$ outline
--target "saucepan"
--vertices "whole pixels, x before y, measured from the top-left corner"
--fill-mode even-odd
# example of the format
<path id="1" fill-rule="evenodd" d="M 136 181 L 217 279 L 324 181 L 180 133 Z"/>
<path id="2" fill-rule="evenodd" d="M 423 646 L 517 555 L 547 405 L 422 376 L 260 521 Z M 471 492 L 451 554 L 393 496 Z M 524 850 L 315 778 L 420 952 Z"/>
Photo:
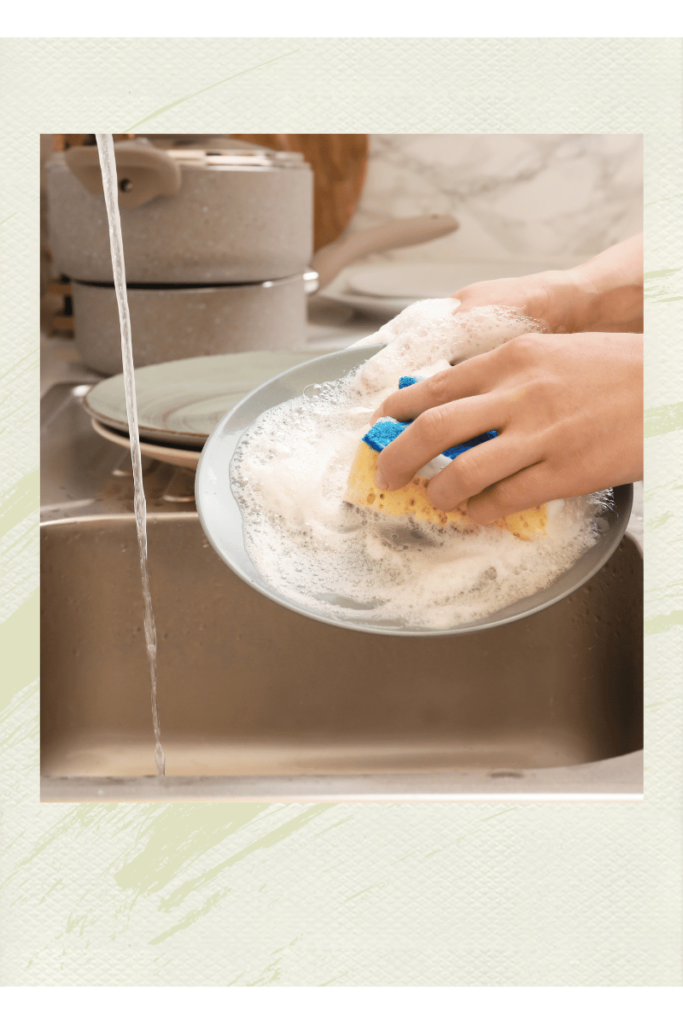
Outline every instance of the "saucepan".
<path id="1" fill-rule="evenodd" d="M 277 280 L 303 273 L 309 264 L 323 289 L 343 267 L 369 253 L 427 242 L 457 230 L 459 221 L 447 214 L 396 219 L 347 235 L 313 253 L 313 174 L 301 153 L 277 151 L 228 138 L 219 150 L 184 146 L 168 149 L 143 138 L 115 144 L 121 218 L 128 282 L 137 285 L 244 284 Z M 59 270 L 78 282 L 113 283 L 101 174 L 96 146 L 80 146 L 52 155 L 47 165 L 50 235 L 54 261 Z"/>

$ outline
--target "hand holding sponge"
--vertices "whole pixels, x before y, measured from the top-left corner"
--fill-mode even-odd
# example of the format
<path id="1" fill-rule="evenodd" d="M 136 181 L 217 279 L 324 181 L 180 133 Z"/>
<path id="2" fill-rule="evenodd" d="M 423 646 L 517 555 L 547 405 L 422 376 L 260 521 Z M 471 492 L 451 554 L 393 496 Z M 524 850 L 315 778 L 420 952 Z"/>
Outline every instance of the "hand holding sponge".
<path id="1" fill-rule="evenodd" d="M 364 436 L 354 458 L 344 498 L 349 503 L 389 515 L 408 517 L 420 522 L 430 522 L 440 526 L 450 526 L 462 532 L 468 532 L 479 528 L 468 515 L 464 504 L 449 512 L 437 509 L 432 503 L 426 490 L 430 479 L 417 475 L 406 485 L 398 490 L 381 492 L 374 482 L 379 453 L 408 427 L 409 423 L 400 422 L 389 417 L 384 417 L 376 422 Z M 546 506 L 542 505 L 498 520 L 496 525 L 507 530 L 522 540 L 529 540 L 546 529 L 548 518 Z M 468 450 L 495 437 L 496 431 L 490 431 L 468 441 L 445 450 L 443 454 L 451 459 Z M 416 377 L 400 377 L 399 389 L 416 383 Z"/>

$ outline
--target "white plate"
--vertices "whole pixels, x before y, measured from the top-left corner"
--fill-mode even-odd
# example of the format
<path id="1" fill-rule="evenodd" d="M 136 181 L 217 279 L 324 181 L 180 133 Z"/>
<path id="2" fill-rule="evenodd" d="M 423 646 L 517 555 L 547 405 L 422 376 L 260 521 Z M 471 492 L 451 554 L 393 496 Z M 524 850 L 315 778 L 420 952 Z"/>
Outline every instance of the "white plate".
<path id="1" fill-rule="evenodd" d="M 422 299 L 446 297 L 469 284 L 484 280 L 523 276 L 540 272 L 549 269 L 546 262 L 507 261 L 469 261 L 460 263 L 405 263 L 399 262 L 356 269 L 346 276 L 347 290 L 366 296 L 388 299 Z"/>
<path id="2" fill-rule="evenodd" d="M 412 303 L 421 299 L 447 297 L 465 286 L 481 281 L 509 277 L 518 277 L 553 269 L 567 269 L 582 261 L 583 257 L 565 257 L 529 258 L 514 260 L 479 260 L 455 262 L 413 262 L 394 261 L 346 268 L 322 294 L 358 311 L 388 319 L 396 315 Z"/>
<path id="3" fill-rule="evenodd" d="M 243 434 L 262 413 L 286 401 L 299 397 L 310 384 L 335 380 L 357 367 L 381 349 L 377 345 L 330 353 L 287 371 L 258 388 L 225 416 L 212 433 L 204 448 L 196 474 L 195 495 L 197 509 L 204 532 L 217 553 L 232 570 L 256 590 L 285 607 L 321 622 L 369 633 L 409 636 L 430 636 L 477 631 L 520 619 L 555 603 L 585 583 L 607 560 L 618 545 L 625 531 L 632 503 L 633 486 L 629 484 L 614 489 L 615 507 L 603 514 L 609 528 L 600 535 L 596 544 L 582 555 L 575 564 L 548 587 L 518 601 L 483 620 L 462 624 L 445 630 L 413 628 L 397 621 L 371 622 L 361 618 L 341 617 L 335 614 L 335 596 L 330 594 L 329 612 L 314 611 L 302 602 L 281 593 L 263 578 L 251 559 L 245 546 L 242 514 L 231 485 L 230 474 L 231 459 Z"/>
<path id="4" fill-rule="evenodd" d="M 141 454 L 150 458 L 176 466 L 196 470 L 201 454 L 201 450 L 191 449 L 175 448 L 169 445 L 152 444 L 141 440 L 140 444 Z M 120 447 L 130 450 L 130 437 L 126 434 L 119 433 L 105 426 L 92 417 L 91 423 L 95 431 L 103 437 Z"/>
<path id="5" fill-rule="evenodd" d="M 382 298 L 360 295 L 347 290 L 346 281 L 346 275 L 343 271 L 321 294 L 323 297 L 331 299 L 348 307 L 355 311 L 388 321 L 400 313 L 415 300 L 409 299 Z"/>
<path id="6" fill-rule="evenodd" d="M 223 354 L 175 361 L 143 367 L 135 371 L 135 379 L 140 437 L 150 441 L 200 449 L 208 436 L 224 414 L 247 394 L 270 378 L 311 358 L 311 352 L 283 350 Z M 119 374 L 96 384 L 84 398 L 85 408 L 92 417 L 107 426 L 128 434 L 123 375 Z"/>

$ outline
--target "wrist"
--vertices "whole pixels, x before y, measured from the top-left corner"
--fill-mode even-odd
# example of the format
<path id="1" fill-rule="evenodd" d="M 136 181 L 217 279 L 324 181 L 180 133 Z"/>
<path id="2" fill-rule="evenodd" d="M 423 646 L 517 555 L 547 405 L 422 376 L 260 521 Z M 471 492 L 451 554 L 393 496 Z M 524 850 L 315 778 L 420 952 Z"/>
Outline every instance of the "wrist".
<path id="1" fill-rule="evenodd" d="M 617 332 L 642 332 L 643 295 L 642 253 L 639 260 L 637 251 L 628 252 L 623 244 L 597 256 L 571 271 L 576 284 L 577 294 L 576 318 L 580 324 L 573 330 Z M 615 259 L 615 252 L 619 252 L 620 260 Z M 623 258 L 629 256 L 628 262 Z"/>
<path id="2" fill-rule="evenodd" d="M 542 283 L 547 295 L 547 314 L 544 318 L 553 333 L 571 333 L 601 331 L 608 332 L 642 332 L 643 285 L 638 281 L 625 281 L 622 277 L 608 273 L 603 273 L 590 261 L 568 271 L 551 271 L 544 273 Z"/>
<path id="3" fill-rule="evenodd" d="M 541 282 L 547 297 L 547 312 L 544 319 L 552 333 L 575 333 L 586 329 L 585 324 L 589 318 L 595 302 L 595 292 L 589 277 L 580 273 L 582 267 L 569 270 L 551 270 L 543 273 Z"/>

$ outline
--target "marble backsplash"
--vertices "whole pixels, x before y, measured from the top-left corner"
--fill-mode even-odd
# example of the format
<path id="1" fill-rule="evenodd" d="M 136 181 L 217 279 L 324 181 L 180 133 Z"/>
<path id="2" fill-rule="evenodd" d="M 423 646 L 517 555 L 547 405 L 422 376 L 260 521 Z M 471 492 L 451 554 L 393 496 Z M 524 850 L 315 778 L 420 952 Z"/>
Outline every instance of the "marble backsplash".
<path id="1" fill-rule="evenodd" d="M 642 230 L 643 210 L 643 148 L 641 135 L 370 135 L 370 163 L 361 199 L 348 230 L 364 228 L 390 218 L 449 213 L 460 221 L 460 230 L 445 238 L 380 256 L 373 259 L 437 260 L 498 259 L 541 256 L 558 265 L 576 262 Z"/>

